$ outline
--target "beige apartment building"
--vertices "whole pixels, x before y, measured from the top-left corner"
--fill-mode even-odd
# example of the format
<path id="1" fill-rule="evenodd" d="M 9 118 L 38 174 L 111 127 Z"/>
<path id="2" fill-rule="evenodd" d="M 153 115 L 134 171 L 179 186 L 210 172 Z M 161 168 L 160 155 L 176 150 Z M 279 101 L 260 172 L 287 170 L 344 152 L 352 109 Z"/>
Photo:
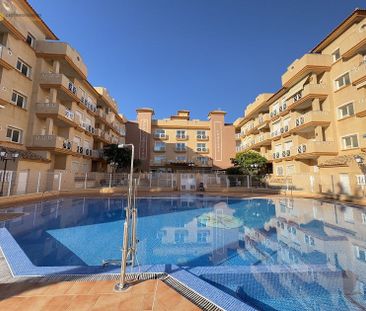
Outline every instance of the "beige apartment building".
<path id="1" fill-rule="evenodd" d="M 169 118 L 165 119 L 153 119 L 154 111 L 150 108 L 137 109 L 137 121 L 127 123 L 127 141 L 134 144 L 136 148 L 136 158 L 140 159 L 144 170 L 149 171 L 175 172 L 178 171 L 204 171 L 221 170 L 231 166 L 230 158 L 235 157 L 235 142 L 233 138 L 235 130 L 233 124 L 226 124 L 224 119 L 226 112 L 218 110 L 211 111 L 208 116 L 208 120 L 199 120 L 190 118 L 190 111 L 186 110 L 181 110 Z"/>
<path id="2" fill-rule="evenodd" d="M 308 53 L 293 62 L 282 76 L 282 88 L 273 94 L 269 93 L 260 94 L 245 110 L 244 116 L 234 122 L 236 129 L 236 152 L 251 150 L 258 151 L 273 163 L 273 183 L 280 183 L 293 175 L 292 182 L 300 188 L 306 188 L 306 183 L 313 192 L 334 192 L 352 194 L 360 187 L 366 185 L 364 176 L 366 160 L 364 151 L 366 146 L 366 11 L 357 9 L 337 27 L 330 34 Z"/>
<path id="3" fill-rule="evenodd" d="M 77 173 L 104 170 L 106 166 L 101 151 L 106 144 L 123 143 L 125 138 L 125 118 L 119 114 L 117 104 L 104 87 L 93 87 L 87 79 L 87 67 L 79 53 L 67 43 L 61 42 L 36 13 L 26 0 L 0 2 L 0 106 L 0 149 L 19 153 L 20 157 L 15 163 L 9 163 L 10 169 L 19 170 L 29 169 L 36 170 L 59 170 Z"/>

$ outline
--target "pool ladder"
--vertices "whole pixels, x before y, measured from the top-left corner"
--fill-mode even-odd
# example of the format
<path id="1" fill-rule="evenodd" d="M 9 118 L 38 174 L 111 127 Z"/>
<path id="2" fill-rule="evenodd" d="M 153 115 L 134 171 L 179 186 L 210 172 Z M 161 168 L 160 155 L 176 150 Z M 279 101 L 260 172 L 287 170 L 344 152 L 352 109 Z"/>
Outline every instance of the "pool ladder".
<path id="1" fill-rule="evenodd" d="M 110 265 L 121 266 L 121 277 L 122 279 L 120 283 L 123 283 L 125 286 L 125 280 L 126 266 L 128 265 L 133 267 L 135 266 L 137 245 L 138 241 L 136 233 L 137 227 L 137 214 L 136 199 L 137 187 L 138 183 L 136 178 L 134 181 L 132 187 L 129 187 L 128 194 L 128 203 L 125 209 L 126 215 L 124 223 L 123 232 L 122 260 L 114 259 L 103 260 L 101 264 L 105 267 Z"/>

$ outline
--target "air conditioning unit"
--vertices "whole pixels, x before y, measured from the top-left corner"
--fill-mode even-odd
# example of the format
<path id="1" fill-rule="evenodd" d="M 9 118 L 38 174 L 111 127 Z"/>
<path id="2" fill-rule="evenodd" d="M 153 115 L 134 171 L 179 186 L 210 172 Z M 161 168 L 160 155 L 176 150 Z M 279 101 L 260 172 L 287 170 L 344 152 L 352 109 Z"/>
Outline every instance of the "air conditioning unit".
<path id="1" fill-rule="evenodd" d="M 282 157 L 285 157 L 286 155 L 286 151 L 282 151 Z"/>
<path id="2" fill-rule="evenodd" d="M 284 133 L 284 128 L 282 126 L 280 130 L 281 134 Z"/>
<path id="3" fill-rule="evenodd" d="M 296 119 L 296 126 L 299 126 L 300 124 L 300 120 L 298 119 Z"/>
<path id="4" fill-rule="evenodd" d="M 273 153 L 273 157 L 275 160 L 276 156 L 276 153 Z"/>
<path id="5" fill-rule="evenodd" d="M 202 148 L 197 148 L 197 150 L 198 152 L 202 151 Z"/>
<path id="6" fill-rule="evenodd" d="M 279 158 L 280 157 L 280 153 L 278 152 L 276 152 L 276 158 Z"/>
<path id="7" fill-rule="evenodd" d="M 290 150 L 286 150 L 286 156 L 290 156 L 291 154 Z"/>
<path id="8" fill-rule="evenodd" d="M 284 128 L 284 130 L 286 133 L 289 129 L 288 125 L 287 124 Z"/>
<path id="9" fill-rule="evenodd" d="M 304 124 L 304 117 L 300 117 L 300 124 Z"/>
<path id="10" fill-rule="evenodd" d="M 282 107 L 283 107 L 283 111 L 286 110 L 287 106 L 287 103 L 284 103 Z"/>
<path id="11" fill-rule="evenodd" d="M 306 145 L 302 145 L 302 151 L 303 153 L 306 152 Z"/>
<path id="12" fill-rule="evenodd" d="M 270 117 L 273 117 L 274 115 L 272 111 L 270 114 Z"/>
<path id="13" fill-rule="evenodd" d="M 282 112 L 283 109 L 281 105 L 279 108 L 280 113 L 281 112 Z"/>

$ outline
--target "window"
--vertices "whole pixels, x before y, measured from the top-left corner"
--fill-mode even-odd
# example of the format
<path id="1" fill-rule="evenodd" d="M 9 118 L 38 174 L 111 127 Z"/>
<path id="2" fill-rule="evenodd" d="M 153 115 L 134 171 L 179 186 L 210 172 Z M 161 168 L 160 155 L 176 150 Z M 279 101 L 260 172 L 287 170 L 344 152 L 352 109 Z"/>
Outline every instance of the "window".
<path id="1" fill-rule="evenodd" d="M 335 50 L 332 54 L 333 62 L 335 62 L 341 58 L 340 52 L 339 48 Z"/>
<path id="2" fill-rule="evenodd" d="M 276 175 L 279 176 L 283 176 L 284 174 L 283 167 L 281 166 L 277 166 L 276 169 Z"/>
<path id="3" fill-rule="evenodd" d="M 208 239 L 208 238 L 210 235 L 210 231 L 199 231 L 197 234 L 197 242 L 200 243 L 207 243 Z"/>
<path id="4" fill-rule="evenodd" d="M 9 141 L 17 143 L 21 143 L 22 137 L 22 130 L 11 127 L 8 127 L 6 136 L 9 140 Z"/>
<path id="5" fill-rule="evenodd" d="M 197 161 L 198 161 L 203 165 L 208 165 L 208 158 L 206 157 L 197 157 Z"/>
<path id="6" fill-rule="evenodd" d="M 341 76 L 335 80 L 335 88 L 338 89 L 339 89 L 350 84 L 350 77 L 348 71 L 347 73 Z"/>
<path id="7" fill-rule="evenodd" d="M 339 119 L 341 119 L 350 116 L 354 115 L 354 108 L 353 103 L 348 103 L 344 105 L 343 105 L 340 107 L 338 107 L 338 115 Z"/>
<path id="8" fill-rule="evenodd" d="M 348 206 L 346 206 L 344 210 L 344 218 L 345 222 L 354 223 L 354 219 L 353 208 Z"/>
<path id="9" fill-rule="evenodd" d="M 275 136 L 280 135 L 280 131 L 281 125 L 280 121 L 278 121 L 272 124 L 272 136 Z"/>
<path id="10" fill-rule="evenodd" d="M 176 143 L 176 150 L 179 151 L 185 151 L 186 149 L 186 144 L 184 143 Z"/>
<path id="11" fill-rule="evenodd" d="M 155 132 L 155 137 L 160 138 L 164 138 L 165 136 L 165 130 L 163 129 L 156 129 Z"/>
<path id="12" fill-rule="evenodd" d="M 29 33 L 28 34 L 26 40 L 27 44 L 30 46 L 34 48 L 35 41 L 35 37 Z"/>
<path id="13" fill-rule="evenodd" d="M 305 243 L 311 246 L 314 246 L 315 244 L 314 238 L 306 234 L 305 233 L 304 241 L 305 239 Z"/>
<path id="14" fill-rule="evenodd" d="M 181 162 L 186 162 L 186 156 L 177 156 L 176 159 L 176 161 Z"/>
<path id="15" fill-rule="evenodd" d="M 286 168 L 286 174 L 289 175 L 293 175 L 295 172 L 295 165 L 288 165 Z"/>
<path id="16" fill-rule="evenodd" d="M 202 139 L 206 138 L 206 131 L 204 130 L 198 130 L 197 133 L 197 137 L 198 139 Z"/>
<path id="17" fill-rule="evenodd" d="M 163 142 L 155 142 L 154 149 L 154 151 L 165 151 L 165 143 Z"/>
<path id="18" fill-rule="evenodd" d="M 27 77 L 30 77 L 31 75 L 31 67 L 25 63 L 20 59 L 18 58 L 16 66 L 16 69 L 22 74 Z"/>
<path id="19" fill-rule="evenodd" d="M 359 146 L 358 143 L 358 138 L 357 134 L 353 134 L 348 136 L 342 137 L 342 144 L 344 149 L 348 149 L 357 148 Z"/>
<path id="20" fill-rule="evenodd" d="M 197 143 L 197 150 L 198 152 L 202 152 L 207 151 L 206 144 L 204 143 Z"/>
<path id="21" fill-rule="evenodd" d="M 183 139 L 186 138 L 186 131 L 184 130 L 177 130 L 176 133 L 176 137 L 179 138 Z"/>
<path id="22" fill-rule="evenodd" d="M 366 253 L 365 249 L 361 249 L 360 247 L 356 246 L 355 245 L 356 257 L 357 259 L 362 261 L 366 262 Z"/>
<path id="23" fill-rule="evenodd" d="M 184 243 L 186 238 L 187 236 L 188 238 L 188 231 L 186 230 L 177 230 L 175 233 L 175 243 Z"/>
<path id="24" fill-rule="evenodd" d="M 24 108 L 26 107 L 26 103 L 27 101 L 25 96 L 15 91 L 13 91 L 11 101 L 14 104 L 19 107 Z"/>
<path id="25" fill-rule="evenodd" d="M 155 156 L 154 158 L 154 162 L 160 164 L 164 163 L 166 159 L 166 157 L 164 156 Z"/>

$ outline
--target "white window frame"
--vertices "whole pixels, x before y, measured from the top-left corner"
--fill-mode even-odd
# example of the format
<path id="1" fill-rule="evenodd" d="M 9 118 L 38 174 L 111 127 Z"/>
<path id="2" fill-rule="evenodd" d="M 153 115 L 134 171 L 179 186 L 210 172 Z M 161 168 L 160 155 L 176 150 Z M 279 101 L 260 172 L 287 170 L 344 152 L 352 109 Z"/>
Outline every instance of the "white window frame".
<path id="1" fill-rule="evenodd" d="M 352 101 L 345 103 L 337 107 L 337 110 L 338 120 L 344 119 L 345 118 L 350 117 L 355 115 L 355 111 L 354 102 Z M 350 106 L 350 105 L 352 106 L 353 114 L 351 114 L 349 113 L 349 109 L 347 109 L 347 115 L 341 115 L 341 110 L 342 108 Z"/>
<path id="2" fill-rule="evenodd" d="M 13 89 L 11 99 L 11 103 L 18 107 L 25 109 L 27 105 L 27 96 L 26 96 L 23 94 Z M 20 106 L 18 105 L 18 101 L 19 97 L 23 98 L 23 102 L 22 106 Z M 13 96 L 15 95 L 16 96 L 15 100 L 13 100 Z"/>
<path id="3" fill-rule="evenodd" d="M 348 150 L 352 149 L 359 148 L 360 144 L 359 146 L 359 134 L 357 133 L 353 133 L 351 134 L 345 135 L 340 137 L 341 141 L 341 145 L 343 150 Z M 357 146 L 354 146 L 348 147 L 344 145 L 344 139 L 352 136 L 356 136 L 357 140 Z"/>
<path id="4" fill-rule="evenodd" d="M 166 150 L 166 146 L 165 142 L 157 141 L 154 144 L 154 151 L 164 151 Z"/>
<path id="5" fill-rule="evenodd" d="M 335 90 L 338 90 L 343 88 L 351 84 L 352 83 L 351 78 L 350 72 L 348 71 L 346 72 L 345 72 L 334 79 L 334 82 Z M 343 77 L 345 76 L 348 75 L 349 81 L 349 83 L 348 84 L 344 83 L 344 84 L 340 86 L 338 80 Z"/>
<path id="6" fill-rule="evenodd" d="M 284 176 L 284 169 L 282 165 L 278 165 L 280 166 L 276 166 L 276 176 Z M 280 173 L 279 175 L 279 169 L 283 170 L 282 171 L 281 175 Z"/>
<path id="7" fill-rule="evenodd" d="M 21 144 L 22 143 L 23 135 L 23 130 L 19 128 L 11 126 L 7 126 L 6 131 L 6 138 L 7 138 L 9 142 Z M 18 139 L 19 137 L 18 141 L 14 141 L 13 139 L 13 135 L 14 131 L 18 131 L 19 132 Z M 11 134 L 10 138 L 8 135 L 8 131 L 11 130 Z"/>
<path id="8" fill-rule="evenodd" d="M 29 65 L 24 61 L 20 58 L 18 58 L 17 61 L 16 66 L 16 70 L 26 77 L 30 78 L 32 74 L 32 67 Z M 23 68 L 27 68 L 27 70 L 26 74 L 23 72 Z M 20 68 L 18 68 L 18 63 L 20 64 Z"/>
<path id="9" fill-rule="evenodd" d="M 198 152 L 202 152 L 207 151 L 207 148 L 206 143 L 197 143 L 196 145 L 196 149 Z"/>
<path id="10" fill-rule="evenodd" d="M 197 133 L 196 131 L 197 138 L 202 138 L 200 139 L 205 138 L 207 137 L 206 134 L 206 130 L 197 130 Z"/>
<path id="11" fill-rule="evenodd" d="M 34 48 L 36 39 L 32 34 L 28 32 L 27 35 L 26 41 L 28 45 L 32 47 L 33 48 Z M 31 42 L 28 42 L 28 37 L 31 38 Z"/>
<path id="12" fill-rule="evenodd" d="M 186 143 L 178 142 L 175 144 L 175 149 L 181 151 L 182 151 L 186 150 L 187 146 L 186 147 Z"/>
<path id="13" fill-rule="evenodd" d="M 340 58 L 341 60 L 341 57 L 340 48 L 336 48 L 331 54 L 333 62 L 334 63 L 338 61 Z M 338 50 L 339 56 L 340 57 L 336 58 L 335 55 Z"/>
<path id="14" fill-rule="evenodd" d="M 188 131 L 184 130 L 176 130 L 176 137 L 182 139 L 186 138 L 187 136 L 186 132 Z"/>

